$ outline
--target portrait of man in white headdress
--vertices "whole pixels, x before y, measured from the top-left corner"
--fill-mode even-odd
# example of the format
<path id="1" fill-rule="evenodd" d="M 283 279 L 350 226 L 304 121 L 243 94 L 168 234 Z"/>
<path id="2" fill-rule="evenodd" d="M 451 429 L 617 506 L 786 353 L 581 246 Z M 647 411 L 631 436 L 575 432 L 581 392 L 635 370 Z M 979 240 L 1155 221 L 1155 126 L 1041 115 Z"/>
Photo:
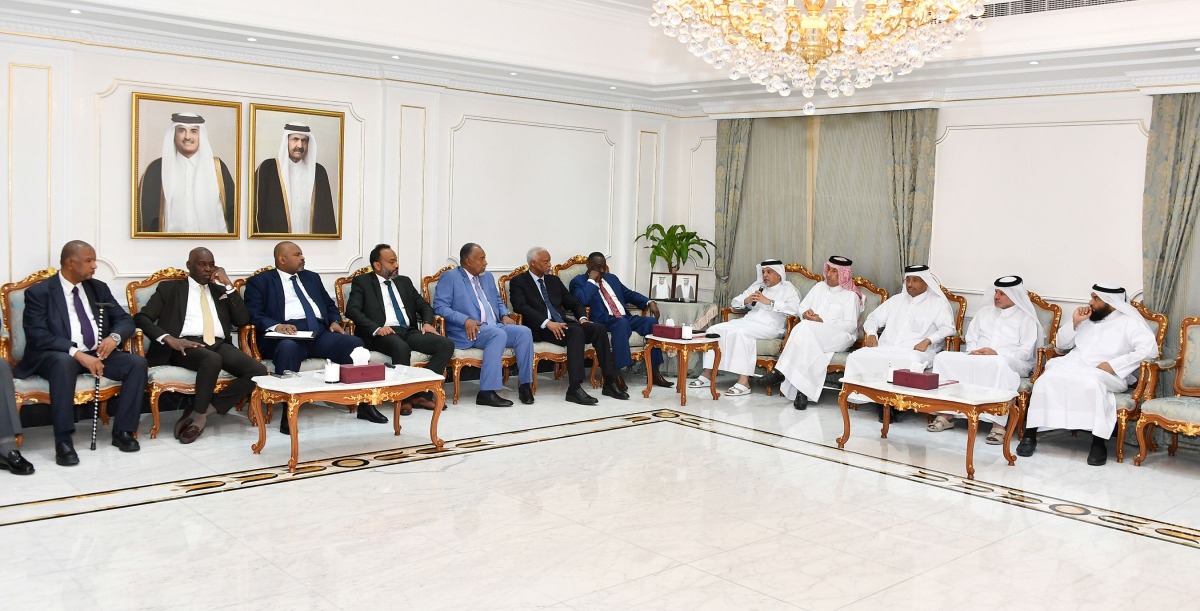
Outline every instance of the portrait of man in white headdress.
<path id="1" fill-rule="evenodd" d="M 264 155 L 254 154 L 258 163 L 255 177 L 251 224 L 251 234 L 277 234 L 339 235 L 338 213 L 339 208 L 331 176 L 337 176 L 338 155 L 341 149 L 340 136 L 341 120 L 322 117 L 287 118 L 282 121 L 282 130 L 273 132 L 268 127 L 281 113 L 259 111 L 255 120 L 258 127 L 256 142 L 261 142 Z M 273 156 L 263 158 L 268 152 L 268 142 L 278 143 Z M 328 129 L 326 122 L 333 122 L 333 129 Z M 334 169 L 332 175 L 326 164 Z"/>
<path id="2" fill-rule="evenodd" d="M 161 154 L 147 165 L 138 178 L 135 233 L 222 234 L 237 234 L 237 190 L 235 180 L 226 162 L 214 149 L 210 136 L 211 122 L 203 115 L 193 112 L 171 112 L 166 129 L 158 132 L 156 123 L 167 118 L 160 103 L 141 100 L 134 103 L 146 105 L 145 112 L 139 113 L 139 133 L 144 129 L 148 134 L 139 144 L 139 151 L 155 151 Z M 228 147 L 228 140 L 236 141 L 236 110 L 214 109 L 209 115 L 220 114 L 222 124 L 227 123 L 225 114 L 233 114 L 234 124 L 221 127 L 220 141 Z M 237 165 L 235 144 L 230 161 Z M 152 140 L 161 133 L 161 148 Z M 232 137 L 223 131 L 234 131 Z"/>

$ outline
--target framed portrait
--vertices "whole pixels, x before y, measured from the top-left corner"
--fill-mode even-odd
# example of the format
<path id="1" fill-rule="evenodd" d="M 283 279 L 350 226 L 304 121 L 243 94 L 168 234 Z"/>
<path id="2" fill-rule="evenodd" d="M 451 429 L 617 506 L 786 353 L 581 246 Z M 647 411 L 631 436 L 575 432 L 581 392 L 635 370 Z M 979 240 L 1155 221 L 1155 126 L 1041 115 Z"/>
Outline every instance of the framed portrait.
<path id="1" fill-rule="evenodd" d="M 253 169 L 250 184 L 250 237 L 284 238 L 337 239 L 341 237 L 345 113 L 257 104 L 250 104 L 250 153 Z"/>
<path id="2" fill-rule="evenodd" d="M 133 238 L 188 238 L 192 237 L 237 239 L 240 232 L 240 212 L 242 107 L 241 103 L 134 92 L 132 99 L 132 158 L 131 233 Z"/>
<path id="3" fill-rule="evenodd" d="M 674 293 L 676 301 L 688 303 L 693 303 L 697 301 L 699 274 L 691 273 L 677 273 L 675 276 L 675 288 Z"/>
<path id="4" fill-rule="evenodd" d="M 653 300 L 669 301 L 674 299 L 674 279 L 671 273 L 651 272 L 650 281 L 649 297 Z"/>

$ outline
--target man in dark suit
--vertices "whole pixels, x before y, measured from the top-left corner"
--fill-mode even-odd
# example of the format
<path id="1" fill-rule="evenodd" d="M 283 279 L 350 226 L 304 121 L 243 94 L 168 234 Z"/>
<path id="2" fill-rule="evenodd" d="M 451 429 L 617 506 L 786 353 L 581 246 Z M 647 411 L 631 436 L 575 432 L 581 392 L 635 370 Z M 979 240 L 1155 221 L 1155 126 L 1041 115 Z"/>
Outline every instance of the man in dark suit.
<path id="1" fill-rule="evenodd" d="M 106 284 L 92 278 L 96 268 L 96 253 L 92 246 L 83 241 L 72 241 L 63 246 L 60 257 L 61 269 L 59 273 L 25 290 L 26 306 L 23 325 L 27 341 L 24 356 L 14 372 L 18 379 L 38 375 L 48 380 L 55 440 L 56 463 L 63 466 L 77 465 L 80 460 L 73 446 L 74 418 L 74 399 L 77 377 L 85 373 L 122 382 L 112 434 L 112 444 L 124 452 L 136 452 L 141 448 L 133 435 L 137 428 L 147 377 L 147 366 L 145 358 L 118 350 L 119 344 L 135 332 L 133 319 L 118 305 Z M 103 307 L 103 329 L 96 322 Z"/>
<path id="2" fill-rule="evenodd" d="M 607 330 L 604 326 L 590 321 L 585 315 L 585 306 L 576 299 L 557 276 L 549 274 L 551 267 L 551 256 L 545 248 L 535 247 L 526 253 L 529 271 L 512 279 L 509 287 L 513 310 L 522 315 L 522 323 L 531 329 L 534 341 L 544 341 L 566 347 L 569 384 L 566 394 L 567 401 L 589 406 L 598 402 L 582 389 L 584 375 L 584 344 L 592 343 L 604 375 L 603 395 L 625 400 L 630 396 L 617 388 Z"/>
<path id="3" fill-rule="evenodd" d="M 253 376 L 268 375 L 265 366 L 233 345 L 231 328 L 248 325 L 250 318 L 243 300 L 222 268 L 216 266 L 213 255 L 207 248 L 199 247 L 190 251 L 186 266 L 190 275 L 187 280 L 160 281 L 153 296 L 133 319 L 151 341 L 146 359 L 151 367 L 168 364 L 196 372 L 194 403 L 184 411 L 175 427 L 175 437 L 185 444 L 193 443 L 204 430 L 207 416 L 212 413 L 225 414 L 254 389 Z M 237 377 L 220 392 L 213 393 L 221 369 Z"/>
<path id="4" fill-rule="evenodd" d="M 248 279 L 245 288 L 245 303 L 250 315 L 251 323 L 255 325 L 257 342 L 264 357 L 273 359 L 276 375 L 287 371 L 298 372 L 302 361 L 307 358 L 327 359 L 340 364 L 351 364 L 350 354 L 355 348 L 364 347 L 359 338 L 346 334 L 341 325 L 341 316 L 336 305 L 327 292 L 319 275 L 304 269 L 305 260 L 300 246 L 286 240 L 277 244 L 274 250 L 275 270 L 262 273 Z M 389 420 L 373 406 L 363 403 L 357 409 L 358 418 L 384 424 Z M 311 333 L 309 337 L 299 336 L 295 339 L 268 339 L 265 335 L 268 331 L 296 337 L 299 332 Z M 291 432 L 285 413 L 280 426 L 280 432 Z"/>
<path id="5" fill-rule="evenodd" d="M 625 287 L 616 276 L 610 273 L 604 255 L 594 251 L 588 256 L 587 272 L 572 279 L 570 286 L 571 291 L 578 300 L 590 308 L 592 320 L 605 326 L 611 334 L 611 345 L 615 367 L 619 369 L 629 366 L 632 362 L 629 344 L 630 333 L 636 332 L 644 336 L 651 333 L 660 313 L 656 303 L 645 296 Z M 651 363 L 649 367 L 655 385 L 669 387 L 673 385 L 659 373 L 663 357 L 660 350 L 654 348 L 651 352 Z M 651 314 L 647 317 L 631 314 L 625 309 L 625 304 L 630 304 Z M 623 380 L 618 376 L 618 387 L 627 390 Z"/>
<path id="6" fill-rule="evenodd" d="M 455 348 L 451 340 L 438 334 L 432 323 L 434 319 L 433 309 L 416 289 L 410 279 L 399 274 L 397 254 L 388 244 L 379 244 L 369 253 L 369 261 L 375 273 L 360 275 L 353 280 L 346 307 L 346 316 L 354 323 L 355 333 L 369 349 L 389 355 L 394 364 L 410 365 L 413 350 L 429 355 L 428 370 L 443 375 Z M 412 396 L 411 404 L 424 409 L 435 409 L 431 391 Z M 411 408 L 402 404 L 402 416 L 411 413 Z"/>

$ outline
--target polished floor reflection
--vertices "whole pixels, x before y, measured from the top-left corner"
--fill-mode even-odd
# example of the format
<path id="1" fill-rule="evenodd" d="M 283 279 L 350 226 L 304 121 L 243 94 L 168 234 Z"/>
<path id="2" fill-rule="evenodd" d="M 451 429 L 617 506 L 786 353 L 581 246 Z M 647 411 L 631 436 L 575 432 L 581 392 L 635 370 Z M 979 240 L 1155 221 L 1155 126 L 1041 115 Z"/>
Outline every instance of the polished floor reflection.
<path id="1" fill-rule="evenodd" d="M 963 473 L 964 429 L 928 434 L 917 417 L 894 425 L 885 441 L 871 412 L 852 413 L 853 433 L 845 452 L 835 449 L 843 425 L 832 396 L 800 413 L 779 397 L 703 398 L 693 392 L 685 410 L 666 388 L 626 402 L 607 400 L 588 408 L 562 401 L 563 384 L 544 376 L 536 405 L 500 409 L 461 404 L 444 413 L 440 428 L 447 452 L 428 454 L 428 411 L 404 418 L 403 436 L 330 407 L 306 406 L 299 419 L 303 475 L 287 476 L 288 439 L 272 429 L 261 456 L 249 452 L 256 435 L 239 415 L 213 419 L 202 439 L 187 447 L 164 435 L 130 456 L 104 444 L 94 453 L 80 443 L 80 467 L 55 467 L 49 431 L 31 430 L 23 450 L 39 470 L 29 478 L 0 474 L 0 536 L 8 561 L 0 581 L 4 609 L 46 609 L 90 605 L 101 608 L 410 609 L 471 608 L 646 609 L 1109 608 L 1152 605 L 1188 607 L 1200 591 L 1200 456 L 1154 453 L 1141 468 L 1114 462 L 1098 469 L 1084 464 L 1089 440 L 1060 433 L 1045 436 L 1036 455 L 1008 466 L 997 447 L 977 442 L 974 484 Z"/>

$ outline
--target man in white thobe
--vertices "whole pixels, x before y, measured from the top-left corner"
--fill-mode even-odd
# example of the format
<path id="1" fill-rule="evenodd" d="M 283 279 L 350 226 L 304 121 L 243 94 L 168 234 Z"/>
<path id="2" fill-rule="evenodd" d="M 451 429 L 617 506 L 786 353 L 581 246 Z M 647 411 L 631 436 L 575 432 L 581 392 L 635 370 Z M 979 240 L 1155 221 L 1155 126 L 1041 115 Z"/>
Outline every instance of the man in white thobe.
<path id="1" fill-rule="evenodd" d="M 885 377 L 889 369 L 919 367 L 928 368 L 944 345 L 944 340 L 955 332 L 952 310 L 940 284 L 926 265 L 911 265 L 904 268 L 905 292 L 887 299 L 869 315 L 863 325 L 864 339 L 862 348 L 851 353 L 846 361 L 845 378 Z M 869 399 L 854 392 L 848 399 L 855 403 L 868 403 Z"/>
<path id="2" fill-rule="evenodd" d="M 1019 388 L 1021 378 L 1029 375 L 1036 361 L 1036 350 L 1044 341 L 1044 331 L 1021 278 L 1017 276 L 1005 276 L 996 280 L 992 306 L 986 306 L 978 311 L 971 321 L 966 334 L 966 352 L 942 352 L 935 357 L 932 371 L 938 374 L 943 381 L 950 380 L 1016 392 Z M 993 424 L 985 442 L 991 445 L 1001 444 L 1008 417 L 983 414 L 980 418 Z M 954 428 L 953 411 L 939 415 L 927 427 L 927 431 L 936 432 Z"/>
<path id="3" fill-rule="evenodd" d="M 852 261 L 842 256 L 831 256 L 824 266 L 824 282 L 816 284 L 805 296 L 798 308 L 802 319 L 791 331 L 786 344 L 773 370 L 761 379 L 765 386 L 779 385 L 782 394 L 793 401 L 794 409 L 805 410 L 810 400 L 818 402 L 826 379 L 827 368 L 835 353 L 849 348 L 858 338 L 859 317 L 863 308 L 863 297 L 853 280 Z"/>
<path id="4" fill-rule="evenodd" d="M 743 317 L 709 327 L 708 332 L 721 335 L 718 341 L 722 357 L 719 369 L 738 374 L 740 380 L 724 393 L 730 396 L 750 395 L 749 376 L 754 374 L 757 357 L 756 340 L 781 338 L 785 334 L 788 315 L 798 315 L 798 307 L 801 300 L 797 289 L 788 281 L 784 279 L 785 267 L 781 260 L 763 260 L 757 267 L 761 282 L 756 282 L 731 300 L 734 308 L 750 308 Z M 716 354 L 712 351 L 706 351 L 703 358 L 704 372 L 688 385 L 693 388 L 705 388 L 711 386 L 715 373 L 713 369 Z"/>
<path id="5" fill-rule="evenodd" d="M 1158 346 L 1155 337 L 1138 311 L 1125 301 L 1125 289 L 1109 285 L 1095 284 L 1088 305 L 1076 309 L 1072 316 L 1072 323 L 1059 331 L 1056 340 L 1058 349 L 1072 349 L 1067 355 L 1051 360 L 1033 388 L 1028 411 L 1026 431 L 1016 453 L 1021 456 L 1031 456 L 1036 450 L 1038 429 L 1090 430 L 1093 443 L 1086 463 L 1093 466 L 1104 465 L 1107 459 L 1106 440 L 1112 435 L 1116 422 L 1116 393 L 1123 392 L 1134 382 L 1141 362 L 1158 356 Z"/>

